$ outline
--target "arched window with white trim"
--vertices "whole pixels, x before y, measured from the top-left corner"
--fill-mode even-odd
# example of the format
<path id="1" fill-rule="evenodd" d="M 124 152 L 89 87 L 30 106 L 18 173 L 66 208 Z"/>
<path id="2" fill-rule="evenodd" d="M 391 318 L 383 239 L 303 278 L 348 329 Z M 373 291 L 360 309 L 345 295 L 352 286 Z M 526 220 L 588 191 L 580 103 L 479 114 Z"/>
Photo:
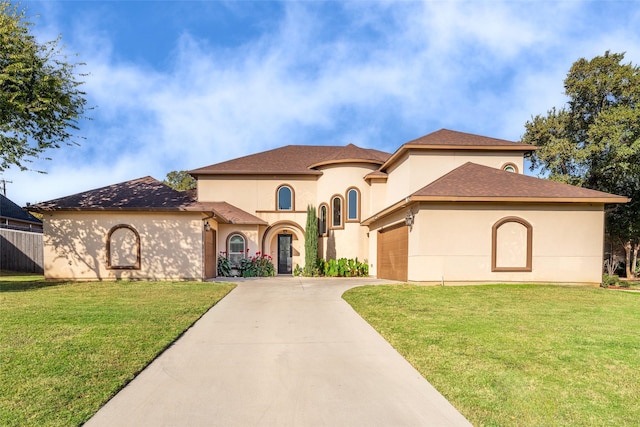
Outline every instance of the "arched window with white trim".
<path id="1" fill-rule="evenodd" d="M 360 218 L 360 193 L 358 189 L 354 187 L 348 189 L 346 194 L 347 206 L 347 222 L 358 222 Z"/>
<path id="2" fill-rule="evenodd" d="M 228 258 L 232 266 L 237 267 L 240 265 L 241 260 L 246 257 L 246 240 L 244 236 L 238 233 L 235 233 L 230 236 L 228 240 Z"/>

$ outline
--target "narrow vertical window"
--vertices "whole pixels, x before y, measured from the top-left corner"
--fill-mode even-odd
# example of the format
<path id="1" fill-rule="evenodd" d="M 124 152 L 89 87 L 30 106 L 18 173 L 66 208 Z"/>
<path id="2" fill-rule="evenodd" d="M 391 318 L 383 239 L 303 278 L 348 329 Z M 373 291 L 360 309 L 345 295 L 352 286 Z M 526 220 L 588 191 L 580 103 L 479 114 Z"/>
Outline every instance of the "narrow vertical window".
<path id="1" fill-rule="evenodd" d="M 360 212 L 360 201 L 359 192 L 357 188 L 352 188 L 347 191 L 347 221 L 358 221 Z"/>
<path id="2" fill-rule="evenodd" d="M 343 226 L 342 219 L 342 200 L 341 196 L 334 196 L 331 203 L 332 215 L 332 228 L 340 228 Z"/>
<path id="3" fill-rule="evenodd" d="M 283 210 L 288 211 L 293 210 L 293 190 L 288 186 L 284 185 L 279 187 L 277 191 L 277 210 Z"/>
<path id="4" fill-rule="evenodd" d="M 319 211 L 318 220 L 319 222 L 318 227 L 319 235 L 325 235 L 327 232 L 327 205 L 324 204 L 320 206 Z"/>
<path id="5" fill-rule="evenodd" d="M 238 234 L 234 234 L 229 238 L 228 249 L 228 257 L 231 264 L 235 267 L 239 266 L 242 259 L 245 258 L 246 250 L 246 240 L 242 235 Z"/>

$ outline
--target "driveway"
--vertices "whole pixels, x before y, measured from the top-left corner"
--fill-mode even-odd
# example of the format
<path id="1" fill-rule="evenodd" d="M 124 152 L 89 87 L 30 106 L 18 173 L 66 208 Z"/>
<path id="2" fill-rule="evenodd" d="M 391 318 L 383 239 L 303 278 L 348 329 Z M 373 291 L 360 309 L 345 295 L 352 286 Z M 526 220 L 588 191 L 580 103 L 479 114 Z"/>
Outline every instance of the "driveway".
<path id="1" fill-rule="evenodd" d="M 200 320 L 97 413 L 86 426 L 418 426 L 467 426 L 471 425 L 434 388 L 341 298 L 343 291 L 356 286 L 384 281 L 368 279 L 317 279 L 278 277 L 239 282 L 237 288 L 204 315 Z"/>

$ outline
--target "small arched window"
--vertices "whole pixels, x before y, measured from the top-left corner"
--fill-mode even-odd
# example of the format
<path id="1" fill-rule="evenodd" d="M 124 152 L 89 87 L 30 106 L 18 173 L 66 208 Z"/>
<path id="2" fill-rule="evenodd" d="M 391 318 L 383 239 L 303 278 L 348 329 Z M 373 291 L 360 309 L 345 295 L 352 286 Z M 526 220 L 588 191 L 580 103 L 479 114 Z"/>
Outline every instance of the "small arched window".
<path id="1" fill-rule="evenodd" d="M 319 208 L 318 221 L 318 227 L 319 235 L 323 235 L 327 234 L 327 222 L 328 208 L 326 204 L 322 204 Z"/>
<path id="2" fill-rule="evenodd" d="M 243 235 L 237 233 L 230 236 L 228 242 L 228 258 L 233 267 L 239 267 L 241 260 L 245 258 L 246 254 L 246 240 Z"/>
<path id="3" fill-rule="evenodd" d="M 502 166 L 502 170 L 509 172 L 516 173 L 518 173 L 518 169 L 517 166 L 513 163 L 507 163 Z"/>
<path id="4" fill-rule="evenodd" d="M 106 246 L 107 268 L 110 269 L 133 270 L 141 268 L 141 260 L 140 237 L 137 231 L 130 225 L 121 224 L 115 226 L 108 232 Z"/>
<path id="5" fill-rule="evenodd" d="M 288 185 L 284 185 L 279 187 L 277 191 L 277 210 L 289 211 L 293 210 L 293 190 Z"/>
<path id="6" fill-rule="evenodd" d="M 337 195 L 332 198 L 331 204 L 332 218 L 331 228 L 343 228 L 343 215 L 342 208 L 343 210 L 342 196 Z"/>
<path id="7" fill-rule="evenodd" d="M 352 221 L 356 222 L 359 221 L 360 213 L 360 194 L 358 189 L 354 187 L 347 190 L 347 221 Z"/>

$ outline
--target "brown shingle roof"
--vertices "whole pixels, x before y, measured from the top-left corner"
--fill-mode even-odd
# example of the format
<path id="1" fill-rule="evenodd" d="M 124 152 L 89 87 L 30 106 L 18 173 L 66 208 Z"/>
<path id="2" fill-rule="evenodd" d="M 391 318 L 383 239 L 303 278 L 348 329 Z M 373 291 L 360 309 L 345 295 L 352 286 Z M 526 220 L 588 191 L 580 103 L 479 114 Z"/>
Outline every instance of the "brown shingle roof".
<path id="1" fill-rule="evenodd" d="M 457 168 L 412 194 L 410 198 L 423 199 L 429 198 L 446 200 L 481 199 L 485 201 L 491 200 L 554 201 L 590 202 L 595 201 L 606 203 L 624 203 L 628 199 L 624 197 L 598 191 L 505 171 L 490 167 L 468 162 Z"/>
<path id="2" fill-rule="evenodd" d="M 216 219 L 220 222 L 232 224 L 253 224 L 268 225 L 267 222 L 249 213 L 226 202 L 203 202 L 205 203 L 197 204 L 206 207 L 205 211 L 212 211 L 216 214 Z"/>
<path id="3" fill-rule="evenodd" d="M 456 147 L 467 148 L 471 147 L 475 148 L 492 147 L 506 147 L 510 149 L 516 148 L 525 151 L 535 150 L 536 147 L 528 144 L 518 143 L 506 140 L 488 137 L 467 133 L 445 129 L 441 129 L 403 144 L 405 145 L 413 145 L 449 148 Z"/>
<path id="4" fill-rule="evenodd" d="M 411 204 L 421 202 L 492 202 L 511 203 L 515 202 L 524 203 L 625 203 L 630 200 L 625 197 L 528 176 L 467 162 L 393 205 L 363 221 L 362 225 L 369 225 L 374 221 L 406 207 Z"/>
<path id="5" fill-rule="evenodd" d="M 48 201 L 32 205 L 30 209 L 36 211 L 65 210 L 107 210 L 126 209 L 131 210 L 140 209 L 144 210 L 151 209 L 184 210 L 194 202 L 190 194 L 176 191 L 148 175 L 147 177 L 132 180 Z"/>
<path id="6" fill-rule="evenodd" d="M 66 210 L 83 211 L 117 211 L 121 210 L 138 211 L 174 211 L 213 212 L 218 222 L 240 224 L 267 224 L 264 220 L 225 202 L 198 202 L 195 198 L 196 193 L 192 191 L 179 192 L 167 186 L 154 178 L 148 176 L 92 190 L 30 206 L 31 210 L 38 212 Z"/>
<path id="7" fill-rule="evenodd" d="M 224 174 L 281 174 L 294 175 L 301 174 L 322 175 L 321 171 L 312 169 L 313 166 L 348 161 L 359 161 L 382 164 L 391 154 L 376 150 L 360 148 L 352 144 L 345 146 L 312 146 L 290 145 L 230 160 L 190 171 L 191 175 Z"/>

